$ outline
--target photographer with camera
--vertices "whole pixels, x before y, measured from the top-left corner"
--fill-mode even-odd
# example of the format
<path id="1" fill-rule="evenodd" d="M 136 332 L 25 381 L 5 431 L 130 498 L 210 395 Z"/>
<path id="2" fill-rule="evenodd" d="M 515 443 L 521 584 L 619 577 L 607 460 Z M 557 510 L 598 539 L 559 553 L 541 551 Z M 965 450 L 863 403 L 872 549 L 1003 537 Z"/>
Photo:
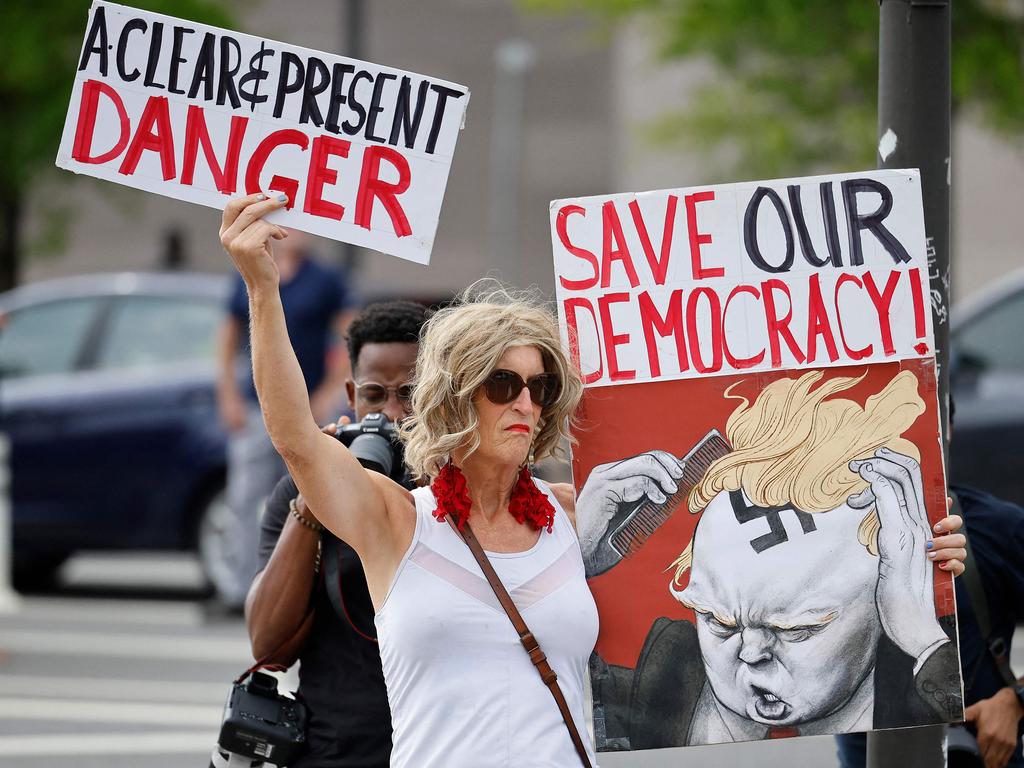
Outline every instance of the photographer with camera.
<path id="1" fill-rule="evenodd" d="M 391 721 L 374 626 L 374 613 L 361 564 L 355 551 L 320 525 L 313 510 L 307 508 L 291 477 L 282 478 L 268 500 L 261 526 L 259 553 L 260 570 L 249 591 L 245 613 L 254 658 L 263 662 L 288 666 L 297 658 L 301 661 L 299 692 L 308 709 L 307 752 L 289 768 L 383 768 L 388 765 L 391 748 Z M 348 348 L 354 380 L 346 381 L 347 396 L 358 423 L 338 426 L 337 435 L 368 468 L 381 471 L 410 488 L 398 443 L 389 439 L 395 423 L 405 415 L 415 366 L 420 329 L 426 318 L 425 307 L 411 302 L 395 301 L 370 305 L 349 325 Z"/>

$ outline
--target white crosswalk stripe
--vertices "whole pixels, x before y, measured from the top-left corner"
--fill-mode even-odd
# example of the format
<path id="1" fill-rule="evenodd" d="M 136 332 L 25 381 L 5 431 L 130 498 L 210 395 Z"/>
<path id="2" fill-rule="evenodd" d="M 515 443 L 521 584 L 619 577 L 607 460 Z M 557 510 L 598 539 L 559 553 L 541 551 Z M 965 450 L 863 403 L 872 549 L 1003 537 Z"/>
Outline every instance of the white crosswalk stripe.
<path id="1" fill-rule="evenodd" d="M 18 613 L 0 616 L 0 766 L 16 768 L 137 768 L 141 765 L 169 768 L 205 764 L 216 742 L 224 706 L 233 679 L 253 662 L 242 619 L 218 619 L 209 624 L 198 600 L 156 600 L 101 597 L 26 596 Z"/>

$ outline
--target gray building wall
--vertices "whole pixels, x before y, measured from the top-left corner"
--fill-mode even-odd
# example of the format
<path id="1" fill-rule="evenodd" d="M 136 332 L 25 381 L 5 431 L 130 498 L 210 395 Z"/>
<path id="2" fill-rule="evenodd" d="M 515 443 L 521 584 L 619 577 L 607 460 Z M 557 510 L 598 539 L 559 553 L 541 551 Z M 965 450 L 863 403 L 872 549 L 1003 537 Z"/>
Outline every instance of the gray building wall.
<path id="1" fill-rule="evenodd" d="M 365 294 L 441 295 L 457 291 L 476 278 L 491 272 L 520 287 L 536 283 L 550 293 L 553 285 L 547 217 L 550 199 L 613 190 L 611 59 L 607 45 L 596 45 L 579 18 L 526 15 L 510 0 L 374 0 L 366 2 L 364 59 L 468 85 L 472 93 L 465 128 L 458 141 L 429 268 L 368 251 L 359 253 L 357 281 Z M 165 232 L 180 231 L 190 268 L 223 272 L 231 267 L 217 240 L 219 214 L 214 210 L 55 171 L 34 192 L 27 229 L 30 241 L 46 240 L 60 226 L 66 227 L 66 248 L 57 254 L 31 258 L 24 275 L 28 282 L 70 273 L 153 268 L 165 250 Z M 495 224 L 490 220 L 494 111 L 502 106 L 495 102 L 496 51 L 509 40 L 524 40 L 532 50 L 532 64 L 524 74 L 521 131 L 505 138 L 520 151 L 511 175 L 506 170 L 504 193 L 518 209 L 513 221 L 499 222 L 497 230 L 508 233 L 501 244 L 494 244 Z M 266 1 L 256 5 L 233 4 L 241 31 L 340 54 L 345 36 L 342 1 L 316 0 L 290 3 Z M 338 255 L 341 246 L 327 240 L 316 244 L 321 253 Z"/>
<path id="2" fill-rule="evenodd" d="M 466 84 L 472 90 L 466 125 L 457 147 L 429 268 L 371 252 L 360 252 L 357 279 L 363 293 L 435 296 L 451 293 L 489 272 L 520 286 L 534 284 L 552 290 L 548 202 L 561 197 L 712 183 L 698 155 L 650 146 L 643 130 L 665 105 L 666 95 L 678 106 L 708 69 L 698 62 L 665 66 L 655 61 L 649 35 L 638 25 L 626 25 L 608 40 L 594 34 L 592 26 L 581 18 L 524 13 L 513 0 L 366 0 L 365 59 Z M 27 229 L 30 241 L 45 242 L 57 228 L 66 227 L 66 248 L 30 260 L 24 275 L 28 281 L 69 273 L 155 267 L 165 250 L 164 234 L 179 231 L 191 268 L 224 272 L 230 266 L 217 241 L 218 214 L 212 210 L 54 171 L 34 192 Z M 1024 263 L 1018 190 L 1024 185 L 1024 146 L 993 136 L 968 117 L 959 119 L 954 133 L 953 298 L 963 298 Z M 289 3 L 266 0 L 254 5 L 233 4 L 240 30 L 322 50 L 344 52 L 344 3 L 337 0 L 305 0 Z M 516 124 L 510 98 L 495 99 L 500 87 L 496 55 L 503 42 L 523 40 L 533 49 L 533 61 L 523 75 L 521 126 L 503 137 L 517 151 L 496 167 L 492 161 L 495 129 Z M 324 241 L 318 247 L 325 254 L 340 254 L 340 245 Z M 493 208 L 500 202 L 501 218 L 495 221 Z"/>

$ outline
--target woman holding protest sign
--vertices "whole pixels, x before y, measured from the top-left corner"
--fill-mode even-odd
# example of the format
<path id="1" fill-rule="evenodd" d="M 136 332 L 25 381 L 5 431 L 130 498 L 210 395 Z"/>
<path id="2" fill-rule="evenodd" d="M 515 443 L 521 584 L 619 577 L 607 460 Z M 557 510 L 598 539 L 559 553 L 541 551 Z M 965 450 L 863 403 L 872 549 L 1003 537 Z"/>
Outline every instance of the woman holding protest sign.
<path id="1" fill-rule="evenodd" d="M 253 195 L 230 202 L 224 213 L 220 239 L 245 280 L 251 305 L 254 376 L 268 431 L 318 520 L 359 552 L 373 603 L 394 726 L 393 766 L 593 765 L 594 753 L 585 729 L 584 681 L 598 626 L 596 609 L 585 580 L 581 549 L 575 533 L 575 499 L 571 486 L 548 485 L 531 478 L 527 462 L 550 455 L 568 431 L 583 390 L 579 374 L 562 347 L 555 319 L 548 310 L 500 289 L 441 311 L 428 322 L 421 341 L 411 416 L 401 425 L 409 469 L 432 484 L 410 492 L 380 474 L 365 471 L 345 447 L 316 427 L 285 327 L 270 244 L 287 233 L 262 217 L 285 206 L 286 197 Z M 637 472 L 606 473 L 594 487 L 584 488 L 588 505 L 646 498 L 663 501 L 682 475 L 680 461 L 667 454 L 653 451 L 634 458 Z"/>

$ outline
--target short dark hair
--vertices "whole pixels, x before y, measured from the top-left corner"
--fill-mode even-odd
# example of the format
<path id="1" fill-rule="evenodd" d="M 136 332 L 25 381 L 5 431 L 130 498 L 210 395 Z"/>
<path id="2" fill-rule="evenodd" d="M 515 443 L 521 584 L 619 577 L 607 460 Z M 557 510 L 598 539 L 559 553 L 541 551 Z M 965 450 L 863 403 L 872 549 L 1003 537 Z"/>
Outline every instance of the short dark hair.
<path id="1" fill-rule="evenodd" d="M 371 304 L 364 308 L 349 326 L 347 334 L 347 343 L 350 362 L 353 370 L 357 367 L 359 355 L 364 345 L 371 343 L 418 343 L 421 329 L 427 318 L 428 312 L 426 307 L 415 302 L 400 300 L 393 300 Z"/>

